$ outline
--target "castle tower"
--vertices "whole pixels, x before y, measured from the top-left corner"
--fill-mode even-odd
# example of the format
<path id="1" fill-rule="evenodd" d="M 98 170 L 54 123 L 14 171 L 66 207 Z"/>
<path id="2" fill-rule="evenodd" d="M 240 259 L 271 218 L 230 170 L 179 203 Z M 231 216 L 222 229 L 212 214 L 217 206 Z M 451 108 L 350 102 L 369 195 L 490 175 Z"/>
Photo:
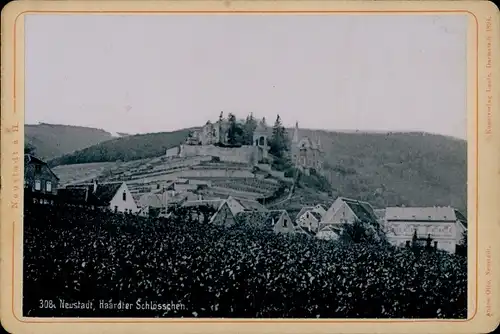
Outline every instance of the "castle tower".
<path id="1" fill-rule="evenodd" d="M 296 122 L 296 123 L 293 136 L 292 141 L 292 143 L 297 144 L 299 143 L 299 133 L 298 122 Z"/>
<path id="2" fill-rule="evenodd" d="M 292 163 L 298 163 L 298 155 L 299 147 L 298 147 L 300 139 L 299 135 L 299 131 L 298 122 L 296 122 L 296 123 L 292 139 L 291 144 L 291 153 Z"/>
<path id="3" fill-rule="evenodd" d="M 269 149 L 268 140 L 268 134 L 267 127 L 265 123 L 265 122 L 264 118 L 257 126 L 258 127 L 254 130 L 253 137 L 253 146 L 256 146 L 262 149 L 262 159 L 268 159 L 268 153 Z"/>
<path id="4" fill-rule="evenodd" d="M 217 127 L 217 137 L 216 142 L 219 143 L 223 143 L 224 141 L 224 137 L 222 125 L 223 121 L 223 112 L 221 111 L 218 122 Z"/>

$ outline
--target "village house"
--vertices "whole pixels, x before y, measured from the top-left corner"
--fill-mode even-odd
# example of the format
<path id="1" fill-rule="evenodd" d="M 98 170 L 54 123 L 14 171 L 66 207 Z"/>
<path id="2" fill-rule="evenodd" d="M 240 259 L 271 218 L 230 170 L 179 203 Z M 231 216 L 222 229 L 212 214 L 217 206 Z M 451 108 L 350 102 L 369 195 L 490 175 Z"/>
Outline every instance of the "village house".
<path id="1" fill-rule="evenodd" d="M 414 236 L 421 240 L 428 238 L 432 239 L 433 246 L 437 248 L 451 253 L 455 253 L 457 244 L 461 241 L 463 232 L 467 231 L 467 218 L 457 210 L 451 207 L 387 207 L 385 214 L 385 225 L 384 229 L 388 240 L 391 244 L 398 246 L 405 246 L 412 242 Z"/>
<path id="2" fill-rule="evenodd" d="M 323 173 L 324 154 L 319 137 L 316 141 L 314 141 L 307 137 L 300 137 L 299 132 L 298 121 L 296 124 L 291 143 L 291 155 L 292 161 L 298 169 L 303 170 L 307 174 L 309 174 L 311 169 L 313 169 L 319 173 Z"/>
<path id="3" fill-rule="evenodd" d="M 327 240 L 338 240 L 341 234 L 341 230 L 340 228 L 330 224 L 324 226 L 317 232 L 316 236 L 318 239 Z"/>
<path id="4" fill-rule="evenodd" d="M 59 178 L 49 167 L 46 163 L 30 154 L 24 154 L 24 188 L 26 195 L 30 194 L 34 201 L 45 203 L 52 202 L 57 194 L 57 190 L 59 182 Z"/>
<path id="5" fill-rule="evenodd" d="M 232 196 L 229 196 L 226 200 L 227 203 L 233 214 L 236 215 L 241 212 L 246 211 L 268 211 L 268 209 L 257 201 L 248 199 L 241 198 L 237 198 Z"/>
<path id="6" fill-rule="evenodd" d="M 332 204 L 323 217 L 319 227 L 320 232 L 326 226 L 331 225 L 338 227 L 346 223 L 352 223 L 359 221 L 366 223 L 373 227 L 374 229 L 381 226 L 372 206 L 369 203 L 343 197 L 338 197 Z"/>
<path id="7" fill-rule="evenodd" d="M 217 200 L 199 200 L 187 201 L 183 203 L 181 207 L 188 209 L 193 219 L 203 222 L 207 221 L 210 224 L 230 226 L 234 225 L 236 222 L 235 216 L 231 211 L 226 201 L 219 199 Z M 214 213 L 210 214 L 210 216 L 206 216 L 207 212 L 201 207 L 206 207 L 211 208 Z"/>
<path id="8" fill-rule="evenodd" d="M 166 209 L 166 196 L 161 196 L 164 194 L 153 193 L 155 192 L 146 193 L 141 195 L 137 201 L 140 216 L 144 216 L 157 217 Z"/>
<path id="9" fill-rule="evenodd" d="M 319 205 L 307 207 L 303 207 L 297 215 L 296 218 L 297 224 L 303 228 L 309 231 L 316 232 L 318 231 L 320 222 L 321 222 L 323 217 L 326 212 L 326 210 L 322 205 L 318 204 Z"/>
<path id="10" fill-rule="evenodd" d="M 83 196 L 83 203 L 90 205 L 108 209 L 114 212 L 129 213 L 135 213 L 139 210 L 134 199 L 125 182 L 119 182 L 99 183 L 95 181 L 92 183 L 71 185 L 66 187 L 67 190 L 63 191 L 63 192 L 67 197 L 77 201 L 81 201 Z"/>
<path id="11" fill-rule="evenodd" d="M 270 210 L 268 211 L 244 211 L 237 214 L 236 218 L 239 224 L 245 225 L 256 228 L 264 230 L 271 231 L 275 233 L 295 233 L 297 226 L 295 222 L 291 219 L 286 210 Z"/>

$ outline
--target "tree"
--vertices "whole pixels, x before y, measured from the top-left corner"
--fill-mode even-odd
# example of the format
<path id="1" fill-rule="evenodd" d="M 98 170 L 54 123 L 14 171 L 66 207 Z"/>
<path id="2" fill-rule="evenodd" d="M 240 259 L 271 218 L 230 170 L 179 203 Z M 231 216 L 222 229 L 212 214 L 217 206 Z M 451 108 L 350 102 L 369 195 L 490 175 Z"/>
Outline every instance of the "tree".
<path id="1" fill-rule="evenodd" d="M 461 240 L 459 242 L 456 248 L 456 253 L 459 255 L 463 256 L 467 256 L 467 231 L 463 231 L 462 234 Z"/>
<path id="2" fill-rule="evenodd" d="M 257 126 L 257 122 L 253 116 L 252 112 L 250 115 L 248 115 L 243 126 L 242 140 L 244 145 L 253 145 L 253 138 L 254 132 Z"/>
<path id="3" fill-rule="evenodd" d="M 228 132 L 228 143 L 232 145 L 243 144 L 243 130 L 240 124 L 237 123 L 236 118 L 234 114 L 230 113 L 228 116 L 228 121 L 229 125 Z"/>
<path id="4" fill-rule="evenodd" d="M 283 158 L 288 150 L 288 136 L 286 130 L 281 121 L 280 115 L 277 115 L 276 120 L 273 127 L 273 134 L 270 141 L 270 150 L 269 150 L 271 154 L 278 158 Z"/>

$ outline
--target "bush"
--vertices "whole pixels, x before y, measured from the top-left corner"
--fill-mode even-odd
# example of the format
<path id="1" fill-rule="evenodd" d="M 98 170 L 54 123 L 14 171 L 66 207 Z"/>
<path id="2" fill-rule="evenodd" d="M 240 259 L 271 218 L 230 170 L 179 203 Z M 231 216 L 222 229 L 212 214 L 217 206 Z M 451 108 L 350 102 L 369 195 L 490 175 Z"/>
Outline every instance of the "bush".
<path id="1" fill-rule="evenodd" d="M 23 316 L 138 317 L 182 317 L 340 318 L 465 318 L 467 307 L 467 262 L 465 258 L 439 252 L 416 254 L 408 250 L 367 243 L 354 243 L 347 247 L 343 244 L 306 237 L 287 236 L 241 226 L 226 228 L 201 222 L 190 221 L 186 209 L 174 208 L 170 219 L 153 219 L 66 207 L 53 208 L 46 205 L 26 206 L 24 226 L 24 287 Z M 134 303 L 138 300 L 159 303 L 179 303 L 186 306 L 180 310 L 110 310 L 42 309 L 38 307 L 40 299 L 55 300 L 59 298 L 74 301 L 120 301 Z"/>

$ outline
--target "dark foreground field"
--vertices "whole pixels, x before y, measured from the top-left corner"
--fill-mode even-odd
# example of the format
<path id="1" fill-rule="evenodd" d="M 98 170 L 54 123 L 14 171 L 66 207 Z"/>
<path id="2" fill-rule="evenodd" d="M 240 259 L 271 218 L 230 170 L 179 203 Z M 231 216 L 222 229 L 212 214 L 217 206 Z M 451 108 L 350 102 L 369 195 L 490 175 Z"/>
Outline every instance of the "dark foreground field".
<path id="1" fill-rule="evenodd" d="M 23 316 L 136 317 L 205 317 L 376 318 L 466 318 L 467 267 L 465 258 L 438 252 L 421 252 L 362 244 L 337 243 L 304 238 L 282 236 L 244 227 L 226 228 L 178 220 L 157 220 L 95 212 L 66 207 L 28 206 L 25 211 L 24 282 Z"/>

